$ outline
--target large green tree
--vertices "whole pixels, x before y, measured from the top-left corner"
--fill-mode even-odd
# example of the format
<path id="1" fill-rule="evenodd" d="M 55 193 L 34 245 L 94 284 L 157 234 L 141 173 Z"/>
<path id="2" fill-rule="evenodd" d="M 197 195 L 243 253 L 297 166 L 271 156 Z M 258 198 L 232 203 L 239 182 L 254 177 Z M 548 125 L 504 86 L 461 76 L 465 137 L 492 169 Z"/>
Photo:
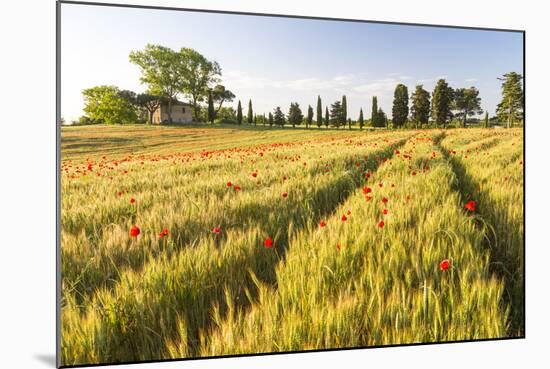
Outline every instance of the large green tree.
<path id="1" fill-rule="evenodd" d="M 132 51 L 129 56 L 130 62 L 138 65 L 141 71 L 140 81 L 148 86 L 148 90 L 153 94 L 159 95 L 167 99 L 168 107 L 167 113 L 169 122 L 172 122 L 171 111 L 172 102 L 182 90 L 183 73 L 181 59 L 176 51 L 160 45 L 147 44 L 144 50 L 136 51 Z"/>
<path id="2" fill-rule="evenodd" d="M 325 116 L 324 123 L 326 128 L 330 127 L 329 126 L 330 119 L 329 118 L 329 113 L 328 106 L 326 106 L 325 109 Z"/>
<path id="3" fill-rule="evenodd" d="M 312 124 L 314 116 L 313 107 L 312 109 L 311 105 L 308 105 L 308 111 L 306 121 L 306 128 L 310 128 L 308 127 Z"/>
<path id="4" fill-rule="evenodd" d="M 482 112 L 481 105 L 481 99 L 479 96 L 479 91 L 474 86 L 469 88 L 460 88 L 455 90 L 454 95 L 453 108 L 457 111 L 456 116 L 462 119 L 462 126 L 466 128 L 467 117 L 483 113 Z"/>
<path id="5" fill-rule="evenodd" d="M 182 75 L 180 92 L 189 97 L 193 106 L 194 115 L 195 119 L 200 116 L 200 102 L 204 101 L 205 97 L 207 96 L 210 85 L 218 82 L 221 75 L 221 69 L 218 63 L 214 61 L 210 61 L 196 50 L 189 48 L 181 48 L 177 55 Z"/>
<path id="6" fill-rule="evenodd" d="M 253 122 L 253 112 L 251 99 L 250 98 L 248 106 L 247 121 L 250 124 L 254 123 Z"/>
<path id="7" fill-rule="evenodd" d="M 423 88 L 423 85 L 416 85 L 415 90 L 411 96 L 411 118 L 415 125 L 422 127 L 423 124 L 428 124 L 430 115 L 430 95 L 428 91 Z"/>
<path id="8" fill-rule="evenodd" d="M 364 117 L 362 108 L 360 108 L 360 112 L 358 120 L 360 129 L 362 130 L 364 126 Z"/>
<path id="9" fill-rule="evenodd" d="M 274 118 L 272 113 L 270 111 L 268 117 L 269 126 L 272 127 L 274 123 Z"/>
<path id="10" fill-rule="evenodd" d="M 454 98 L 454 91 L 448 84 L 444 79 L 439 79 L 435 87 L 434 91 L 432 95 L 432 101 L 431 112 L 432 118 L 436 124 L 445 127 L 450 119 L 453 117 L 452 112 L 452 106 Z"/>
<path id="11" fill-rule="evenodd" d="M 102 85 L 83 90 L 84 104 L 84 111 L 88 117 L 93 121 L 109 124 L 116 124 L 135 123 L 137 119 L 137 109 L 133 102 L 115 86 Z"/>
<path id="12" fill-rule="evenodd" d="M 136 104 L 147 111 L 148 115 L 148 123 L 152 125 L 153 119 L 153 115 L 156 110 L 161 106 L 165 99 L 161 96 L 152 94 L 147 92 L 136 95 Z"/>
<path id="13" fill-rule="evenodd" d="M 242 124 L 243 117 L 242 110 L 241 102 L 239 99 L 237 109 L 237 121 L 239 125 Z"/>
<path id="14" fill-rule="evenodd" d="M 304 117 L 298 103 L 296 102 L 290 104 L 290 106 L 288 114 L 287 113 L 288 123 L 290 124 L 294 127 L 302 122 Z"/>
<path id="15" fill-rule="evenodd" d="M 273 116 L 273 120 L 274 124 L 279 126 L 284 127 L 284 126 L 286 122 L 285 117 L 280 107 L 278 106 L 274 109 Z"/>
<path id="16" fill-rule="evenodd" d="M 398 128 L 403 126 L 406 122 L 409 114 L 409 110 L 408 101 L 409 99 L 407 86 L 403 84 L 398 84 L 395 89 L 394 93 L 394 97 L 392 111 L 392 120 L 393 126 Z"/>
<path id="17" fill-rule="evenodd" d="M 317 113 L 316 122 L 319 129 L 322 126 L 323 122 L 323 117 L 322 104 L 321 100 L 320 95 L 318 95 L 317 104 L 316 111 L 317 109 Z"/>
<path id="18" fill-rule="evenodd" d="M 513 126 L 514 122 L 523 120 L 524 104 L 524 95 L 522 81 L 522 75 L 515 72 L 509 72 L 498 78 L 498 79 L 502 81 L 501 89 L 502 93 L 502 100 L 498 105 L 496 111 L 498 117 L 500 121 L 506 121 L 507 127 L 509 128 Z"/>
<path id="19" fill-rule="evenodd" d="M 226 89 L 224 85 L 218 84 L 212 90 L 212 92 L 213 102 L 218 104 L 218 105 L 215 111 L 216 115 L 218 114 L 221 109 L 224 102 L 228 102 L 228 103 L 232 102 L 235 97 L 235 96 L 231 91 Z"/>

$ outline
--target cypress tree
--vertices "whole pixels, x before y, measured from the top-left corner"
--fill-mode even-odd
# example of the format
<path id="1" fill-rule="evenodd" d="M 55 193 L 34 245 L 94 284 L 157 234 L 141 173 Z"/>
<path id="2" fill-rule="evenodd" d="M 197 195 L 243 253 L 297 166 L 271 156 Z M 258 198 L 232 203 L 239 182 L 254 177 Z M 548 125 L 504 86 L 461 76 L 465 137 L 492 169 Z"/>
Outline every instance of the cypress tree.
<path id="1" fill-rule="evenodd" d="M 313 109 L 309 104 L 308 106 L 308 111 L 306 123 L 306 128 L 310 128 L 308 127 L 312 124 L 314 115 Z"/>
<path id="2" fill-rule="evenodd" d="M 329 115 L 328 106 L 326 106 L 325 111 L 325 120 L 324 122 L 327 129 L 329 126 Z"/>
<path id="3" fill-rule="evenodd" d="M 269 122 L 269 126 L 272 127 L 274 122 L 273 114 L 270 111 L 268 117 Z"/>
<path id="4" fill-rule="evenodd" d="M 412 103 L 411 104 L 411 118 L 414 123 L 421 128 L 423 124 L 429 124 L 430 108 L 430 96 L 429 92 L 424 89 L 422 85 L 417 85 L 414 92 L 411 96 Z"/>
<path id="5" fill-rule="evenodd" d="M 342 116 L 341 120 L 342 124 L 346 124 L 345 123 L 347 119 L 347 100 L 345 95 L 343 95 L 342 100 Z"/>
<path id="6" fill-rule="evenodd" d="M 247 122 L 250 124 L 254 123 L 253 122 L 253 116 L 252 103 L 250 98 L 248 106 Z"/>
<path id="7" fill-rule="evenodd" d="M 363 111 L 361 107 L 360 111 L 359 118 L 358 120 L 360 129 L 362 130 L 364 126 L 364 120 Z"/>
<path id="8" fill-rule="evenodd" d="M 238 101 L 237 114 L 237 121 L 239 125 L 242 124 L 243 117 L 242 112 L 242 108 L 240 100 Z"/>
<path id="9" fill-rule="evenodd" d="M 323 122 L 323 116 L 321 99 L 319 95 L 318 94 L 317 105 L 317 125 L 319 129 L 322 126 Z"/>
<path id="10" fill-rule="evenodd" d="M 378 117 L 378 110 L 377 97 L 373 95 L 372 104 L 371 123 L 372 126 L 375 127 L 380 127 L 380 123 Z"/>
<path id="11" fill-rule="evenodd" d="M 453 101 L 453 96 L 454 92 L 452 88 L 448 86 L 447 82 L 443 79 L 440 79 L 437 83 L 432 96 L 432 106 L 431 110 L 432 118 L 437 125 L 443 125 L 445 128 L 447 123 L 452 117 L 451 105 Z"/>
<path id="12" fill-rule="evenodd" d="M 401 127 L 406 123 L 409 112 L 408 101 L 408 90 L 406 86 L 402 84 L 398 84 L 395 89 L 394 96 L 392 111 L 392 122 L 394 127 Z"/>

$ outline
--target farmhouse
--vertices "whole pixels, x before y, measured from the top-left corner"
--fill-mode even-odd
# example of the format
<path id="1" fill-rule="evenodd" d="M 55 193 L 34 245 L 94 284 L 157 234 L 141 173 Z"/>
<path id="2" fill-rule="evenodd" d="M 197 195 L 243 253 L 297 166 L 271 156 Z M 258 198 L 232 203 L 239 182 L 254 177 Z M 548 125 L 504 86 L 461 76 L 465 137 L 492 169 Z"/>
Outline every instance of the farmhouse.
<path id="1" fill-rule="evenodd" d="M 172 123 L 191 123 L 193 120 L 193 112 L 192 105 L 179 101 L 172 103 L 171 110 Z M 162 104 L 153 114 L 152 121 L 153 119 L 153 124 L 169 123 L 168 112 L 168 104 Z"/>

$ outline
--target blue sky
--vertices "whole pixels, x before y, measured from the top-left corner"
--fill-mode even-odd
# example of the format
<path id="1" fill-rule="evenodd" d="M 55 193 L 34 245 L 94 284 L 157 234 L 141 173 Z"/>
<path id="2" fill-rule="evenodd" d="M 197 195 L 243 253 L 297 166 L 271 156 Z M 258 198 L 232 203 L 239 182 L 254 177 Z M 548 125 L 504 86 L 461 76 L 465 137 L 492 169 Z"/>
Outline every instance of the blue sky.
<path id="1" fill-rule="evenodd" d="M 267 113 L 278 105 L 286 112 L 291 101 L 297 101 L 305 112 L 309 103 L 315 108 L 317 94 L 321 96 L 324 105 L 330 104 L 345 94 L 348 101 L 348 115 L 356 120 L 361 106 L 366 115 L 370 116 L 372 96 L 377 95 L 379 104 L 390 116 L 394 88 L 398 82 L 407 85 L 411 94 L 416 84 L 422 84 L 430 93 L 437 79 L 446 78 L 452 87 L 477 86 L 482 98 L 482 108 L 493 114 L 500 99 L 500 83 L 496 78 L 509 71 L 523 72 L 523 39 L 521 33 L 348 22 L 155 10 L 63 4 L 61 30 L 61 101 L 62 115 L 68 122 L 83 114 L 82 90 L 97 85 L 110 84 L 140 92 L 147 88 L 139 82 L 140 73 L 138 67 L 130 63 L 128 57 L 130 51 L 142 49 L 147 43 L 160 44 L 173 48 L 192 47 L 222 67 L 222 83 L 238 96 L 232 105 L 236 107 L 238 98 L 245 104 L 251 99 L 256 113 Z"/>

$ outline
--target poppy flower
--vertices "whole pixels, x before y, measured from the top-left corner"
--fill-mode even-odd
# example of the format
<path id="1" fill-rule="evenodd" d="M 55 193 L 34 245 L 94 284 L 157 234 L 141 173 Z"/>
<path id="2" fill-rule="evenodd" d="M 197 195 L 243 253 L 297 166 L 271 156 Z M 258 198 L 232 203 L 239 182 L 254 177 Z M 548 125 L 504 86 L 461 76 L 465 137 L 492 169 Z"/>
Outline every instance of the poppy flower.
<path id="1" fill-rule="evenodd" d="M 346 221 L 347 219 L 346 215 L 342 215 L 341 219 L 342 221 Z"/>
<path id="2" fill-rule="evenodd" d="M 381 183 L 378 184 L 380 188 L 383 187 L 383 183 L 379 182 Z"/>
<path id="3" fill-rule="evenodd" d="M 234 188 L 235 191 L 237 191 L 241 190 L 241 187 L 237 185 L 235 185 Z"/>
<path id="4" fill-rule="evenodd" d="M 336 247 L 339 252 L 341 249 L 341 245 L 339 242 Z"/>
<path id="5" fill-rule="evenodd" d="M 166 228 L 165 228 L 160 232 L 159 236 L 162 238 L 168 235 L 169 233 L 168 229 Z"/>
<path id="6" fill-rule="evenodd" d="M 412 174 L 412 176 L 416 176 L 416 172 L 414 171 L 410 174 Z"/>
<path id="7" fill-rule="evenodd" d="M 366 179 L 370 178 L 371 174 L 370 176 L 370 173 L 366 172 L 368 173 L 365 173 L 365 177 Z"/>
<path id="8" fill-rule="evenodd" d="M 136 202 L 135 198 L 132 197 L 130 200 L 130 203 L 133 204 Z"/>
<path id="9" fill-rule="evenodd" d="M 372 189 L 368 187 L 364 187 L 363 189 L 363 193 L 366 194 L 371 193 L 372 191 Z"/>
<path id="10" fill-rule="evenodd" d="M 220 234 L 221 232 L 221 227 L 215 227 L 212 229 L 212 233 L 216 234 Z"/>
<path id="11" fill-rule="evenodd" d="M 447 259 L 445 259 L 441 261 L 439 266 L 441 271 L 445 271 L 449 269 L 450 267 L 450 261 Z"/>
<path id="12" fill-rule="evenodd" d="M 371 200 L 372 198 L 372 196 L 365 196 L 365 199 L 367 202 Z"/>
<path id="13" fill-rule="evenodd" d="M 477 205 L 475 201 L 468 201 L 464 206 L 464 208 L 471 212 L 474 212 L 476 209 L 476 205 Z"/>
<path id="14" fill-rule="evenodd" d="M 230 181 L 228 181 L 227 184 L 228 187 L 231 187 L 232 186 L 232 182 Z"/>
<path id="15" fill-rule="evenodd" d="M 288 195 L 287 191 L 286 193 L 285 191 L 282 195 L 283 198 L 286 198 Z"/>
<path id="16" fill-rule="evenodd" d="M 137 237 L 140 233 L 140 228 L 134 225 L 134 226 L 131 227 L 130 232 L 130 236 L 133 237 Z"/>
<path id="17" fill-rule="evenodd" d="M 385 204 L 389 201 L 388 200 L 386 197 L 383 197 L 381 201 Z"/>
<path id="18" fill-rule="evenodd" d="M 326 226 L 327 224 L 325 221 L 321 220 L 319 224 L 319 225 L 321 228 Z"/>
<path id="19" fill-rule="evenodd" d="M 347 215 L 351 215 L 351 211 L 349 209 L 347 212 Z"/>
<path id="20" fill-rule="evenodd" d="M 269 238 L 266 238 L 264 242 L 264 246 L 267 248 L 271 248 L 273 245 L 273 239 L 271 237 L 267 237 Z"/>
<path id="21" fill-rule="evenodd" d="M 386 215 L 387 215 L 389 211 L 387 210 L 389 209 L 383 209 L 383 214 Z"/>
<path id="22" fill-rule="evenodd" d="M 382 220 L 378 223 L 378 227 L 381 228 L 383 228 L 385 225 L 384 221 Z"/>
<path id="23" fill-rule="evenodd" d="M 257 176 L 257 172 L 253 172 L 252 175 L 255 179 Z"/>

